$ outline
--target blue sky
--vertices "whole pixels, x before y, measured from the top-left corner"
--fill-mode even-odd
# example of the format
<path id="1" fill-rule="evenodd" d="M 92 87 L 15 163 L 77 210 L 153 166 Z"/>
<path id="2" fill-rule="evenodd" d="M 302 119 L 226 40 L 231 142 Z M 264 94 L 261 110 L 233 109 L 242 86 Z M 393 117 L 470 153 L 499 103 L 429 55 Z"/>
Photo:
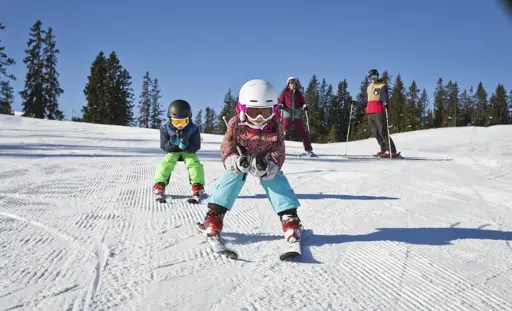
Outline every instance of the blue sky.
<path id="1" fill-rule="evenodd" d="M 0 0 L 0 21 L 7 27 L 0 35 L 6 53 L 18 62 L 8 70 L 19 79 L 12 84 L 16 92 L 22 90 L 26 71 L 23 61 L 30 27 L 39 18 L 45 28 L 52 26 L 60 52 L 58 69 L 64 94 L 59 98 L 61 109 L 69 119 L 73 109 L 78 113 L 85 102 L 83 91 L 92 62 L 101 49 L 106 53 L 116 51 L 123 65 L 133 77 L 133 87 L 137 103 L 144 73 L 149 70 L 151 77 L 159 79 L 162 92 L 161 104 L 165 109 L 172 100 L 179 98 L 187 99 L 196 111 L 207 106 L 220 108 L 228 88 L 236 95 L 243 83 L 250 79 L 261 78 L 269 80 L 280 92 L 289 76 L 297 76 L 306 85 L 314 73 L 334 86 L 343 79 L 347 79 L 351 93 L 355 97 L 361 81 L 370 67 L 388 71 L 395 77 L 399 72 L 408 86 L 414 78 L 420 88 L 426 88 L 431 98 L 438 78 L 457 80 L 461 89 L 476 86 L 481 80 L 490 95 L 501 82 L 509 92 L 512 87 L 512 19 L 498 1 L 446 0 L 415 1 L 407 0 L 385 1 L 277 1 L 233 1 L 200 1 L 134 0 L 112 1 L 98 0 L 76 1 Z M 17 94 L 14 109 L 21 110 L 21 98 Z"/>

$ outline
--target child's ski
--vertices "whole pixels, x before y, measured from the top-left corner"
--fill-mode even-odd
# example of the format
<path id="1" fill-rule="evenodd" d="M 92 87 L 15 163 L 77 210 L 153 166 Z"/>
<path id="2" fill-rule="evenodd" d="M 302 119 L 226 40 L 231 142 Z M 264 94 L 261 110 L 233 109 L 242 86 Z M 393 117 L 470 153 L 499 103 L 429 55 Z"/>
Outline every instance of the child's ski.
<path id="1" fill-rule="evenodd" d="M 208 196 L 204 193 L 200 195 L 193 195 L 189 198 L 187 200 L 188 203 L 195 204 L 199 204 Z"/>
<path id="2" fill-rule="evenodd" d="M 159 203 L 167 203 L 166 199 L 165 199 L 164 195 L 155 195 L 155 200 Z"/>
<path id="3" fill-rule="evenodd" d="M 216 253 L 232 259 L 237 259 L 238 257 L 238 253 L 233 250 L 228 248 L 220 239 L 220 237 L 208 236 L 204 233 L 205 228 L 203 224 L 198 222 L 196 225 L 200 234 L 204 236 L 209 244 L 212 250 Z"/>
<path id="4" fill-rule="evenodd" d="M 303 229 L 301 227 L 300 234 L 300 239 L 298 240 L 290 241 L 286 241 L 286 245 L 284 248 L 283 252 L 279 255 L 280 260 L 285 261 L 289 259 L 293 259 L 293 258 L 301 256 L 301 247 L 303 236 L 302 238 L 303 233 Z"/>

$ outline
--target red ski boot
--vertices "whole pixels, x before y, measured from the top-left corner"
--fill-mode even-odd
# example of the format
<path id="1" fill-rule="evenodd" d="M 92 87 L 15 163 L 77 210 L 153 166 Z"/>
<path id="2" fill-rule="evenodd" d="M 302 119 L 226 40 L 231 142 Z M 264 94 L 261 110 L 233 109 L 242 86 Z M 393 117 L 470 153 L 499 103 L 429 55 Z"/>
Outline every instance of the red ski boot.
<path id="1" fill-rule="evenodd" d="M 295 242 L 300 241 L 301 232 L 302 226 L 299 218 L 295 216 L 285 214 L 281 218 L 282 227 L 284 234 L 285 239 L 289 242 L 291 243 Z"/>
<path id="2" fill-rule="evenodd" d="M 286 214 L 281 217 L 281 221 L 285 239 L 288 243 L 279 256 L 280 260 L 286 260 L 301 256 L 301 239 L 302 227 L 299 217 Z"/>
<path id="3" fill-rule="evenodd" d="M 203 234 L 208 237 L 215 237 L 220 238 L 220 235 L 223 228 L 223 219 L 225 214 L 221 214 L 219 213 L 215 210 L 210 209 L 207 213 L 203 223 L 204 229 Z"/>
<path id="4" fill-rule="evenodd" d="M 194 183 L 192 186 L 192 195 L 195 196 L 199 197 L 204 193 L 204 189 L 203 185 L 202 185 L 198 183 Z"/>
<path id="5" fill-rule="evenodd" d="M 188 198 L 188 203 L 199 204 L 203 199 L 204 190 L 203 185 L 202 185 L 198 183 L 194 183 L 192 186 L 192 196 L 189 200 Z"/>
<path id="6" fill-rule="evenodd" d="M 166 184 L 162 182 L 157 182 L 159 183 L 155 183 L 153 188 L 155 197 L 158 202 L 164 203 L 166 202 L 164 198 Z"/>

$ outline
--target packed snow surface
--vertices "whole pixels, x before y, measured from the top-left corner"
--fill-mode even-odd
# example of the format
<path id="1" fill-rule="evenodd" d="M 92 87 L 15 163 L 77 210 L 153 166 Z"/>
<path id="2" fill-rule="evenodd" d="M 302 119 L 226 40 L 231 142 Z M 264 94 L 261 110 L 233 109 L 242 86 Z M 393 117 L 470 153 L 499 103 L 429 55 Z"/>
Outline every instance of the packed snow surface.
<path id="1" fill-rule="evenodd" d="M 223 234 L 229 246 L 237 250 L 241 258 L 233 260 L 215 254 L 196 231 L 194 223 L 202 220 L 207 210 L 206 202 L 194 205 L 185 201 L 191 191 L 184 162 L 178 162 L 166 193 L 173 196 L 166 205 L 155 202 L 152 191 L 154 170 L 165 153 L 159 149 L 159 130 L 0 116 L 0 310 L 246 310 L 512 310 L 512 126 L 443 128 L 392 135 L 397 147 L 407 159 L 397 160 L 367 158 L 378 150 L 376 139 L 313 146 L 319 158 L 288 156 L 283 169 L 300 201 L 299 215 L 305 227 L 301 259 L 283 263 L 278 258 L 284 242 L 280 223 L 257 180 L 249 177 L 232 211 L 226 215 Z M 220 160 L 221 135 L 204 134 L 199 156 L 205 168 L 207 193 L 212 193 L 224 169 Z M 287 142 L 287 154 L 303 153 L 301 142 Z"/>

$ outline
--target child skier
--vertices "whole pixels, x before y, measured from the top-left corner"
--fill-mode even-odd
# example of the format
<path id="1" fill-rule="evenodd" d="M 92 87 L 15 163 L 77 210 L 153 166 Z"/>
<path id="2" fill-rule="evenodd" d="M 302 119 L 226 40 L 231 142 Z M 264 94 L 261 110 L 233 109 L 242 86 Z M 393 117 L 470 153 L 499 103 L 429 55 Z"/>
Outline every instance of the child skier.
<path id="1" fill-rule="evenodd" d="M 160 148 L 168 153 L 157 167 L 154 179 L 154 191 L 157 201 L 161 202 L 165 202 L 164 195 L 166 186 L 169 182 L 170 177 L 178 161 L 185 161 L 189 175 L 189 181 L 192 186 L 192 201 L 198 201 L 203 193 L 204 189 L 204 168 L 196 154 L 201 147 L 201 140 L 200 133 L 197 127 L 191 120 L 192 116 L 191 108 L 188 102 L 184 100 L 175 100 L 168 106 L 168 114 L 169 122 L 161 126 L 160 131 Z"/>
<path id="2" fill-rule="evenodd" d="M 238 104 L 236 108 L 237 112 L 229 121 L 221 146 L 221 157 L 226 171 L 219 181 L 214 192 L 208 200 L 208 211 L 201 227 L 205 236 L 220 239 L 224 215 L 231 209 L 243 186 L 248 173 L 259 179 L 275 212 L 280 218 L 285 239 L 289 242 L 295 244 L 300 241 L 301 223 L 296 211 L 300 205 L 287 179 L 281 170 L 285 157 L 284 131 L 277 115 L 277 95 L 273 85 L 263 80 L 257 79 L 249 81 L 243 85 L 240 91 Z"/>

